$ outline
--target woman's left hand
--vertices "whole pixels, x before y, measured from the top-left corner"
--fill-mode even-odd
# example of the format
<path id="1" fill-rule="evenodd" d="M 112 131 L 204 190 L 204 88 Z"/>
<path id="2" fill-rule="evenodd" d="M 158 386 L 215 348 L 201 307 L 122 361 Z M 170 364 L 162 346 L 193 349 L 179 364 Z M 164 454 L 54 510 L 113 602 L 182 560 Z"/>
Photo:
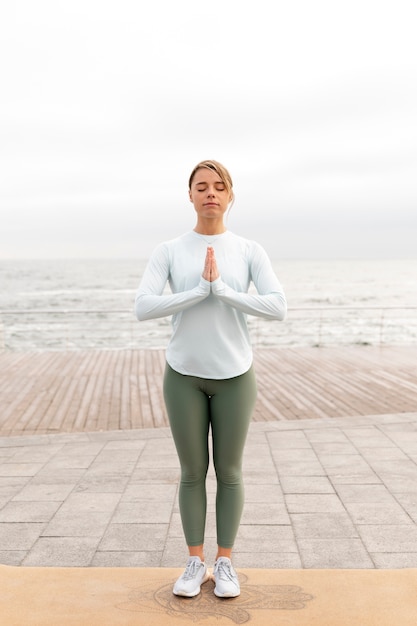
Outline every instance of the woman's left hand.
<path id="1" fill-rule="evenodd" d="M 205 265 L 205 273 L 204 277 L 211 282 L 217 280 L 220 276 L 217 266 L 214 250 L 210 245 L 207 250 Z"/>

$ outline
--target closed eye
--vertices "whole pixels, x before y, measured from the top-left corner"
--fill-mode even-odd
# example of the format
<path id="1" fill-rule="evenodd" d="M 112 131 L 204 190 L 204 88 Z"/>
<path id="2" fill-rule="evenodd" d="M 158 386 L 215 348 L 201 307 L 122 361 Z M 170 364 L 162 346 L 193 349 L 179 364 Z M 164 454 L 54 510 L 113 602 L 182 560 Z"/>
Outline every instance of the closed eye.
<path id="1" fill-rule="evenodd" d="M 203 192 L 207 190 L 208 186 L 206 185 L 201 185 L 201 184 L 196 186 L 196 190 L 199 192 Z M 225 191 L 225 185 L 221 183 L 215 185 L 215 190 L 218 191 Z"/>

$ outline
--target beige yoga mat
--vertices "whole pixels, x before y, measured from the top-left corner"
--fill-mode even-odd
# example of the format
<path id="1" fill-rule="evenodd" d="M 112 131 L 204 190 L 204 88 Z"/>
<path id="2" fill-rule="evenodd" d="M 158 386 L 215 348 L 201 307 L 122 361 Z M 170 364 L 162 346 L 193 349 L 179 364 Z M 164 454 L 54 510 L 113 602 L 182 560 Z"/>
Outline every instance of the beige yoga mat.
<path id="1" fill-rule="evenodd" d="M 202 588 L 202 593 L 194 599 L 176 598 L 172 593 L 172 585 L 181 570 L 160 568 L 156 569 L 134 568 L 40 568 L 0 566 L 0 626 L 153 626 L 201 623 L 208 626 L 224 626 L 236 624 L 313 626 L 417 626 L 417 569 L 385 570 L 271 570 L 249 569 L 239 570 L 242 595 L 238 598 L 226 600 L 218 599 L 213 593 L 214 583 L 210 580 Z"/>

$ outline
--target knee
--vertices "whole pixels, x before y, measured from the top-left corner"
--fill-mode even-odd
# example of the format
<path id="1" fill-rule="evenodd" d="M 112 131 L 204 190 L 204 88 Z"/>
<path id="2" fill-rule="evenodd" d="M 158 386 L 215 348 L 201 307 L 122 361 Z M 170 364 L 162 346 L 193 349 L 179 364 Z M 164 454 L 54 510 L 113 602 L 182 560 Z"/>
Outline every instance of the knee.
<path id="1" fill-rule="evenodd" d="M 229 485 L 231 486 L 240 484 L 242 480 L 242 470 L 241 466 L 231 465 L 227 464 L 227 465 L 217 463 L 215 469 L 217 481 L 225 485 Z"/>
<path id="2" fill-rule="evenodd" d="M 208 463 L 200 464 L 188 465 L 181 467 L 181 480 L 182 484 L 186 484 L 190 486 L 196 485 L 205 482 L 208 470 Z"/>

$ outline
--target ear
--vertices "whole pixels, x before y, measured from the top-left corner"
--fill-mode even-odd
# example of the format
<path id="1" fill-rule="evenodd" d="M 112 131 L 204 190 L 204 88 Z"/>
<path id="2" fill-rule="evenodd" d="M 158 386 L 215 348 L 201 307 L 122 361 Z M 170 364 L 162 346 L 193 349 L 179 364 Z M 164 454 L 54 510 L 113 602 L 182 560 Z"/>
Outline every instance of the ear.
<path id="1" fill-rule="evenodd" d="M 193 202 L 192 198 L 192 194 L 190 189 L 189 192 L 189 198 L 190 202 Z"/>

